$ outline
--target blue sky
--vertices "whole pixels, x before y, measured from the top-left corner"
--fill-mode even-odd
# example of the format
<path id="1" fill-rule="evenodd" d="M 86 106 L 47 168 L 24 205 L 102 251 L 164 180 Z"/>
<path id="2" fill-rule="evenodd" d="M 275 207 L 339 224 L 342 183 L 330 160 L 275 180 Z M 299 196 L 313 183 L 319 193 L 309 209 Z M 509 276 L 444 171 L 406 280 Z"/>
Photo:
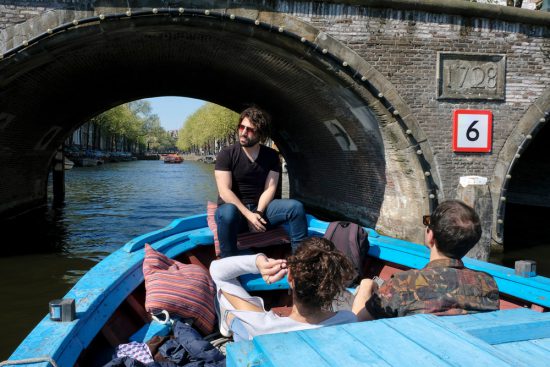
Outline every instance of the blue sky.
<path id="1" fill-rule="evenodd" d="M 159 116 L 161 125 L 165 130 L 178 130 L 183 126 L 183 122 L 200 107 L 206 103 L 205 101 L 195 99 L 180 97 L 160 97 L 156 98 L 149 98 L 144 100 L 150 102 L 152 109 L 152 113 L 153 113 Z"/>

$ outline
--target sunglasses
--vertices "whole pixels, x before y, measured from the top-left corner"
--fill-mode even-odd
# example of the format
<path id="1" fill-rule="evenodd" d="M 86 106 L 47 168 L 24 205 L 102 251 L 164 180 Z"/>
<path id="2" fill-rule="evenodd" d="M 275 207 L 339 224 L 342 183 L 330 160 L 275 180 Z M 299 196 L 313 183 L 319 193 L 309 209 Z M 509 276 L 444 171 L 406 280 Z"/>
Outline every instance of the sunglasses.
<path id="1" fill-rule="evenodd" d="M 245 132 L 249 135 L 251 134 L 249 133 L 256 134 L 257 129 L 242 125 L 241 123 L 238 128 L 239 131 L 242 132 L 244 131 Z"/>
<path id="2" fill-rule="evenodd" d="M 424 226 L 428 226 L 428 228 L 431 224 L 431 215 L 425 215 L 422 217 L 422 221 Z"/>

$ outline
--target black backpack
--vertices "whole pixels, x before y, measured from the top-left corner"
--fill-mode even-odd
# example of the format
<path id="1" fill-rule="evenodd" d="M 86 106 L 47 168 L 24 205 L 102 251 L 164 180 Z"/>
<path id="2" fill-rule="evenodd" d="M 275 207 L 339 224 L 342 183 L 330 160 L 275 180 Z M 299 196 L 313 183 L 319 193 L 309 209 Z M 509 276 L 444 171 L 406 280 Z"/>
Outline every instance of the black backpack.
<path id="1" fill-rule="evenodd" d="M 332 241 L 338 249 L 348 257 L 352 263 L 357 273 L 357 277 L 354 281 L 359 280 L 363 278 L 363 264 L 368 252 L 369 247 L 368 234 L 363 227 L 353 222 L 341 221 L 335 221 L 330 223 L 323 237 Z"/>

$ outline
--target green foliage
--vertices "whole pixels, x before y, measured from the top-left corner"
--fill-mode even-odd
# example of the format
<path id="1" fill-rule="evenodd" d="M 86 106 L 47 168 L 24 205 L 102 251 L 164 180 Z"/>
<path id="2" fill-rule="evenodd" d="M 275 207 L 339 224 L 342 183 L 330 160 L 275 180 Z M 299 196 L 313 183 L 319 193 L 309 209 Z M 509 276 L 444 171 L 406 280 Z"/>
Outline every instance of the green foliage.
<path id="1" fill-rule="evenodd" d="M 216 140 L 221 140 L 229 138 L 234 134 L 239 115 L 233 111 L 212 103 L 207 103 L 196 111 L 193 115 L 189 116 L 184 123 L 184 127 L 179 130 L 178 136 L 177 147 L 184 151 L 188 151 L 195 147 L 202 147 Z"/>
<path id="2" fill-rule="evenodd" d="M 161 127 L 159 117 L 155 114 L 150 113 L 152 110 L 149 101 L 138 100 L 115 107 L 91 119 L 91 122 L 101 127 L 104 132 L 113 136 L 121 137 L 136 143 L 140 146 L 145 147 L 149 150 L 161 150 L 172 149 L 175 145 L 176 141 Z"/>

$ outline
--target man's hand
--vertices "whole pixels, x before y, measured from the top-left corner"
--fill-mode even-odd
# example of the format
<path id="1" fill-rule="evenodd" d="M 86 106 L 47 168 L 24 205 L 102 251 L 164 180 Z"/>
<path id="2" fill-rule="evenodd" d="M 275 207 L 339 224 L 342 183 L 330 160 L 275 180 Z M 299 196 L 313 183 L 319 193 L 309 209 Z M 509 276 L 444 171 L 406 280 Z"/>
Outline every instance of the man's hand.
<path id="1" fill-rule="evenodd" d="M 261 254 L 256 257 L 256 265 L 262 276 L 262 277 L 267 284 L 273 283 L 283 278 L 288 272 L 287 267 L 286 260 L 267 258 L 265 255 Z"/>
<path id="2" fill-rule="evenodd" d="M 247 222 L 248 220 L 248 225 L 250 232 L 265 232 L 266 230 L 267 221 L 258 213 L 250 212 L 251 213 L 246 216 Z"/>

